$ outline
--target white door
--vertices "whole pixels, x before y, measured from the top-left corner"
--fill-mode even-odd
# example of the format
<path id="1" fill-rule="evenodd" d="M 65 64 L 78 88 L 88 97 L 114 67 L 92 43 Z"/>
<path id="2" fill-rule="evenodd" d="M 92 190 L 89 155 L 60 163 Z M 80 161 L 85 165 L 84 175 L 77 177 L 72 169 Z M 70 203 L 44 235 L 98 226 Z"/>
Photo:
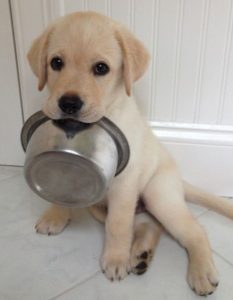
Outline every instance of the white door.
<path id="1" fill-rule="evenodd" d="M 25 57 L 32 40 L 53 18 L 78 10 L 94 10 L 110 16 L 126 24 L 145 44 L 151 53 L 151 64 L 146 76 L 134 87 L 138 103 L 154 130 L 160 137 L 176 158 L 186 179 L 216 193 L 228 196 L 233 194 L 233 45 L 233 0 L 227 0 L 111 0 L 20 0 L 11 0 L 13 14 L 24 111 L 24 118 L 28 116 L 40 107 L 46 93 L 40 94 L 36 91 L 37 84 L 29 68 Z"/>
<path id="2" fill-rule="evenodd" d="M 23 161 L 23 153 L 20 142 L 20 131 L 23 123 L 22 118 L 22 114 L 20 102 L 19 86 L 18 81 L 16 63 L 16 58 L 14 48 L 13 37 L 9 5 L 8 0 L 1 0 L 0 3 L 0 72 L 0 88 L 1 86 L 0 95 L 0 165 L 22 165 Z"/>

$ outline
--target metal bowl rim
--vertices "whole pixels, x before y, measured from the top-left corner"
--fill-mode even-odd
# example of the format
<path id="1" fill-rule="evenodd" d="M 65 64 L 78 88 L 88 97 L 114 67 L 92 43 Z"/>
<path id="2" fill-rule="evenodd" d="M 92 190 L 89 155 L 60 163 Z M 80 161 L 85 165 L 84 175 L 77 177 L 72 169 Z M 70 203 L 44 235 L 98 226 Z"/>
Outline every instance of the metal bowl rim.
<path id="1" fill-rule="evenodd" d="M 126 138 L 122 132 L 112 121 L 105 117 L 104 117 L 92 125 L 99 125 L 103 129 L 110 135 L 114 142 L 117 148 L 118 156 L 118 161 L 117 168 L 115 176 L 119 175 L 124 169 L 127 165 L 129 160 L 130 154 L 130 150 L 128 142 Z M 38 111 L 26 120 L 21 131 L 21 142 L 23 150 L 26 152 L 27 146 L 29 141 L 33 134 L 39 126 L 48 121 L 52 120 L 46 116 L 42 111 Z"/>

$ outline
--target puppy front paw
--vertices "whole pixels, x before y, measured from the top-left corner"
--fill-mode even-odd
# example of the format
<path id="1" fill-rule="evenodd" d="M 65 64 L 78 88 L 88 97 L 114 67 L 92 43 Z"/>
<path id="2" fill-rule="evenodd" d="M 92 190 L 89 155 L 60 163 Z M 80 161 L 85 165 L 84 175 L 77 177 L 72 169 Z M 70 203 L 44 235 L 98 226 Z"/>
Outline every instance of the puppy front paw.
<path id="1" fill-rule="evenodd" d="M 208 260 L 198 264 L 192 261 L 191 261 L 189 265 L 188 276 L 188 282 L 193 291 L 197 293 L 198 295 L 202 296 L 206 296 L 212 294 L 215 290 L 218 285 L 219 281 L 218 274 L 214 265 L 211 259 Z"/>
<path id="2" fill-rule="evenodd" d="M 59 233 L 68 225 L 71 220 L 70 212 L 67 208 L 57 207 L 52 207 L 46 211 L 38 221 L 35 226 L 36 232 L 38 233 L 50 235 L 54 235 Z"/>
<path id="3" fill-rule="evenodd" d="M 117 280 L 121 280 L 125 278 L 130 272 L 130 270 L 129 255 L 116 254 L 112 253 L 104 253 L 101 259 L 101 265 L 102 271 L 108 279 L 112 281 Z"/>

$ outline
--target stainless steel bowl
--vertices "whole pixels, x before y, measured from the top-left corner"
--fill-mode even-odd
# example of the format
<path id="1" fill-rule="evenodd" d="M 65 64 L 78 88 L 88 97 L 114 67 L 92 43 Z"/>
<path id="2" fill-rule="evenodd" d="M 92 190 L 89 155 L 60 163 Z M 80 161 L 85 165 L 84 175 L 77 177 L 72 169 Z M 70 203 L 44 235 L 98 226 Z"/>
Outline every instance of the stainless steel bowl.
<path id="1" fill-rule="evenodd" d="M 103 118 L 96 123 L 92 124 L 81 123 L 73 120 L 60 120 L 54 121 L 45 116 L 43 112 L 39 111 L 29 118 L 23 126 L 21 134 L 21 139 L 23 148 L 26 152 L 24 171 L 26 181 L 33 191 L 43 198 L 51 202 L 66 206 L 86 207 L 102 200 L 114 176 L 118 175 L 126 167 L 129 157 L 129 147 L 126 138 L 116 125 L 106 118 Z"/>

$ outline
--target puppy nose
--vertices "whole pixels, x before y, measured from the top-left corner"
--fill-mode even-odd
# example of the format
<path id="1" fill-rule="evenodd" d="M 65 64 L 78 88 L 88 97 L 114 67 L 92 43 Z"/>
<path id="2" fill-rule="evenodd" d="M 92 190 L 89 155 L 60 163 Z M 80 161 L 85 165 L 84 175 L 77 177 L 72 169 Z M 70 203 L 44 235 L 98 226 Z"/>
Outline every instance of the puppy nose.
<path id="1" fill-rule="evenodd" d="M 66 114 L 72 115 L 73 114 L 77 113 L 77 111 L 79 111 L 83 105 L 83 101 L 81 100 L 79 96 L 75 95 L 64 95 L 59 99 L 58 104 L 59 108 Z"/>

